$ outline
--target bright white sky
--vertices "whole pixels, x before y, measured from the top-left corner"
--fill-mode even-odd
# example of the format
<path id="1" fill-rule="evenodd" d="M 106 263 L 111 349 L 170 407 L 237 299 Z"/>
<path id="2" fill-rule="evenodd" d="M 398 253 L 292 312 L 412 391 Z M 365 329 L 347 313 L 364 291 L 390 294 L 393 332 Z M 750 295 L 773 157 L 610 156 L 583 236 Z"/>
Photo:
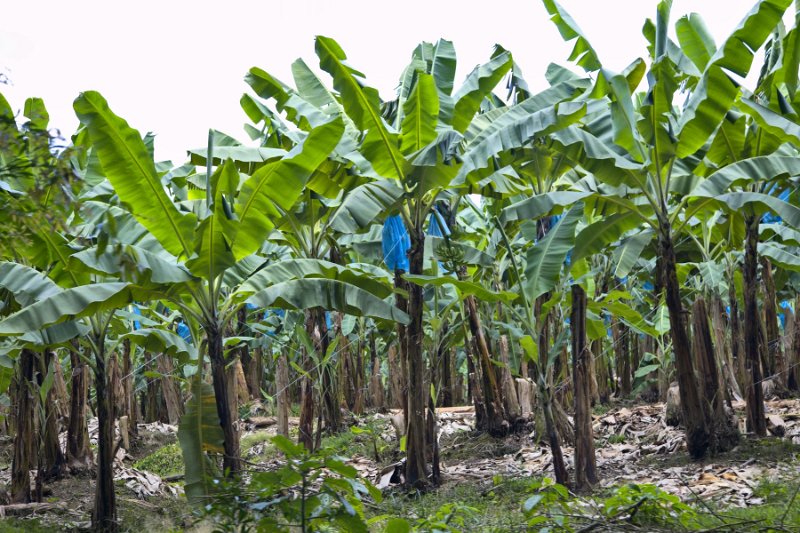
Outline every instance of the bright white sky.
<path id="1" fill-rule="evenodd" d="M 495 42 L 512 51 L 532 89 L 544 88 L 544 72 L 549 62 L 564 63 L 571 49 L 562 40 L 539 0 L 506 0 L 495 2 L 471 0 L 406 0 L 402 2 L 380 2 L 364 0 L 233 0 L 218 2 L 172 0 L 121 2 L 102 0 L 3 0 L 3 30 L 0 34 L 0 70 L 14 85 L 0 85 L 0 90 L 15 109 L 21 109 L 27 96 L 42 97 L 51 114 L 51 125 L 70 135 L 78 125 L 71 104 L 81 90 L 99 90 L 108 100 L 112 109 L 139 130 L 156 132 L 156 158 L 183 162 L 186 149 L 204 146 L 209 127 L 247 141 L 242 125 L 247 119 L 239 105 L 240 95 L 249 89 L 242 79 L 250 67 L 259 66 L 291 85 L 290 63 L 300 56 L 312 67 L 319 67 L 314 52 L 314 35 L 321 34 L 335 38 L 347 53 L 349 63 L 365 74 L 369 84 L 379 89 L 384 98 L 390 97 L 416 43 L 444 38 L 454 41 L 459 61 L 457 84 L 477 64 L 488 60 Z M 560 0 L 592 42 L 605 66 L 618 71 L 646 52 L 641 30 L 644 20 L 655 15 L 656 0 Z M 719 45 L 752 7 L 756 0 L 673 0 L 672 21 L 692 11 L 700 12 Z"/>

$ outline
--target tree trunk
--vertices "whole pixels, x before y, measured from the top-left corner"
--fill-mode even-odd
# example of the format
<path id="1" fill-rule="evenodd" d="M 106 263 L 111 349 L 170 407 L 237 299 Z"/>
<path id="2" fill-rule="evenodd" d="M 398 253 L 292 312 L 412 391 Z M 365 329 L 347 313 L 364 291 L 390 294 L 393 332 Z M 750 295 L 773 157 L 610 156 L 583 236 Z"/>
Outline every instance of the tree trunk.
<path id="1" fill-rule="evenodd" d="M 401 380 L 400 403 L 403 410 L 404 421 L 409 424 L 409 391 L 408 387 L 409 381 L 408 354 L 409 336 L 407 326 L 397 322 L 398 344 Z M 404 297 L 403 293 L 409 294 L 411 290 L 411 285 L 403 278 L 404 270 L 395 270 L 395 288 L 398 289 L 395 294 L 395 304 L 397 308 L 410 315 L 409 301 Z M 418 310 L 421 319 L 422 307 Z M 397 403 L 397 399 L 392 400 Z M 422 267 L 418 268 L 421 272 Z"/>
<path id="2" fill-rule="evenodd" d="M 692 311 L 694 351 L 702 378 L 702 393 L 707 425 L 710 430 L 710 443 L 709 447 L 712 454 L 728 451 L 734 447 L 739 441 L 739 435 L 737 426 L 726 414 L 723 401 L 723 392 L 720 386 L 720 374 L 716 364 L 716 357 L 708 322 L 709 317 L 703 297 L 698 297 L 695 302 Z"/>
<path id="3" fill-rule="evenodd" d="M 741 392 L 741 384 L 746 384 L 748 380 L 746 370 L 744 340 L 743 332 L 739 312 L 735 283 L 729 283 L 728 297 L 730 309 L 729 316 L 728 314 L 731 334 L 731 353 L 733 360 L 736 380 L 740 385 Z M 734 269 L 728 268 L 728 279 L 733 279 Z"/>
<path id="4" fill-rule="evenodd" d="M 500 360 L 502 364 L 501 373 L 502 395 L 505 410 L 509 422 L 514 423 L 522 414 L 514 379 L 511 373 L 511 369 L 509 354 L 509 347 L 507 335 L 501 335 L 499 341 L 500 351 Z"/>
<path id="5" fill-rule="evenodd" d="M 160 383 L 160 389 L 163 400 L 163 404 L 167 422 L 174 425 L 178 423 L 183 412 L 183 402 L 178 384 L 173 376 L 174 370 L 174 366 L 170 356 L 163 354 L 157 358 L 157 366 L 159 374 L 161 374 Z"/>
<path id="6" fill-rule="evenodd" d="M 33 351 L 24 348 L 19 357 L 15 394 L 16 406 L 16 434 L 14 440 L 11 479 L 11 503 L 27 503 L 31 501 L 30 471 L 34 466 L 36 458 L 36 436 L 35 432 L 37 413 L 37 396 L 33 388 L 34 371 L 37 357 Z"/>
<path id="7" fill-rule="evenodd" d="M 129 423 L 129 439 L 135 437 L 137 433 L 137 425 L 138 419 L 136 406 L 135 391 L 134 372 L 132 358 L 132 347 L 129 339 L 124 339 L 122 346 L 122 375 L 121 377 L 123 389 L 122 393 L 123 397 L 123 408 L 121 412 L 121 416 L 127 416 Z"/>
<path id="8" fill-rule="evenodd" d="M 261 388 L 263 373 L 263 363 L 261 349 L 256 349 L 251 352 L 248 345 L 244 344 L 239 350 L 239 355 L 246 384 L 248 395 L 250 399 L 255 400 L 261 399 Z M 237 311 L 236 332 L 240 335 L 248 335 L 247 322 L 247 307 L 243 304 Z"/>
<path id="9" fill-rule="evenodd" d="M 45 480 L 57 479 L 62 477 L 66 469 L 66 460 L 61 448 L 59 438 L 59 414 L 57 406 L 57 394 L 56 379 L 54 375 L 53 383 L 45 398 L 45 403 L 43 411 L 46 420 L 40 421 L 40 428 L 42 446 L 38 476 Z M 38 387 L 41 390 L 52 363 L 55 358 L 52 352 L 45 351 L 39 359 L 40 364 L 37 376 Z M 55 364 L 52 371 L 55 373 Z"/>
<path id="10" fill-rule="evenodd" d="M 211 363 L 212 377 L 217 412 L 224 438 L 223 470 L 227 476 L 232 477 L 238 474 L 241 470 L 240 447 L 240 438 L 237 421 L 238 416 L 233 395 L 233 385 L 230 373 L 226 371 L 226 364 L 223 347 L 223 333 L 218 325 L 208 325 L 206 330 L 209 358 Z"/>
<path id="11" fill-rule="evenodd" d="M 70 351 L 71 371 L 70 413 L 67 434 L 67 444 L 66 448 L 68 468 L 74 473 L 89 469 L 93 463 L 93 454 L 89 444 L 89 438 L 87 418 L 89 371 L 88 366 L 81 360 L 76 342 Z"/>
<path id="12" fill-rule="evenodd" d="M 397 344 L 393 343 L 388 347 L 389 381 L 389 385 L 390 407 L 403 409 L 403 378 L 399 358 Z"/>
<path id="13" fill-rule="evenodd" d="M 735 376 L 732 356 L 731 345 L 725 331 L 726 331 L 723 314 L 724 310 L 722 301 L 719 296 L 715 296 L 711 304 L 712 308 L 712 323 L 718 358 L 722 371 L 724 377 L 724 381 L 734 398 L 738 400 L 742 399 L 741 390 Z"/>
<path id="14" fill-rule="evenodd" d="M 289 437 L 289 432 L 288 419 L 291 403 L 289 395 L 289 376 L 287 355 L 282 349 L 277 359 L 276 370 L 276 391 L 277 413 L 277 434 Z"/>
<path id="15" fill-rule="evenodd" d="M 575 462 L 576 490 L 581 491 L 590 490 L 598 481 L 598 475 L 594 448 L 592 422 L 591 399 L 591 381 L 590 376 L 591 356 L 586 344 L 586 294 L 583 288 L 577 284 L 572 284 L 572 310 L 570 322 L 572 334 L 573 387 L 574 391 L 575 423 Z"/>
<path id="16" fill-rule="evenodd" d="M 468 320 L 470 331 L 474 340 L 480 367 L 482 394 L 486 412 L 485 426 L 477 426 L 477 429 L 498 437 L 508 434 L 511 426 L 505 411 L 501 392 L 496 379 L 495 366 L 492 362 L 488 347 L 479 316 L 474 296 L 470 295 L 464 299 L 464 306 Z"/>
<path id="17" fill-rule="evenodd" d="M 795 313 L 793 319 L 793 330 L 791 340 L 791 358 L 788 362 L 789 366 L 789 372 L 787 380 L 787 385 L 789 389 L 796 392 L 800 389 L 800 356 L 800 296 L 795 301 Z M 787 321 L 789 320 L 787 316 Z"/>
<path id="18" fill-rule="evenodd" d="M 630 331 L 617 317 L 612 318 L 612 331 L 614 346 L 613 352 L 615 357 L 616 369 L 616 373 L 619 379 L 618 388 L 620 398 L 630 396 L 631 390 L 631 379 L 630 346 L 634 340 Z"/>
<path id="19" fill-rule="evenodd" d="M 424 489 L 428 484 L 428 467 L 426 459 L 428 443 L 426 439 L 426 420 L 425 415 L 427 391 L 424 390 L 424 375 L 425 369 L 422 350 L 424 335 L 422 319 L 424 306 L 422 287 L 416 284 L 407 284 L 409 297 L 408 304 L 408 313 L 410 320 L 405 332 L 405 352 L 407 363 L 407 387 L 408 395 L 405 419 L 407 425 L 406 440 L 406 485 L 411 488 Z M 408 228 L 411 242 L 411 246 L 408 253 L 410 274 L 419 275 L 423 274 L 424 247 L 424 233 L 418 228 Z"/>
<path id="20" fill-rule="evenodd" d="M 146 423 L 159 422 L 169 423 L 169 419 L 163 399 L 161 387 L 161 379 L 157 377 L 147 378 L 147 388 L 145 397 L 144 416 Z M 149 372 L 158 373 L 158 358 L 163 357 L 160 354 L 154 357 L 152 353 L 146 351 L 144 355 L 145 361 L 145 369 Z"/>
<path id="21" fill-rule="evenodd" d="M 314 415 L 316 407 L 314 399 L 315 391 L 311 375 L 314 371 L 314 358 L 311 353 L 306 353 L 304 359 L 304 369 L 306 373 L 303 379 L 301 402 L 300 423 L 298 442 L 306 447 L 310 451 L 314 451 L 314 434 L 313 429 Z M 305 328 L 315 350 L 321 360 L 327 348 L 327 329 L 325 329 L 324 313 L 319 308 L 305 310 Z M 331 394 L 326 394 L 318 413 L 320 420 L 324 412 L 329 408 L 327 400 L 330 396 L 334 397 L 334 407 L 338 413 L 338 398 Z M 320 369 L 324 376 L 328 373 L 328 369 Z M 322 430 L 318 421 L 317 431 Z"/>
<path id="22" fill-rule="evenodd" d="M 762 371 L 760 362 L 758 337 L 760 320 L 758 311 L 757 296 L 758 287 L 757 278 L 757 271 L 758 257 L 757 252 L 759 221 L 757 216 L 750 214 L 745 216 L 746 235 L 744 267 L 743 271 L 744 309 L 744 342 L 745 358 L 748 374 L 746 393 L 747 422 L 748 430 L 759 436 L 766 436 L 766 424 L 762 385 Z"/>
<path id="23" fill-rule="evenodd" d="M 688 451 L 693 458 L 698 459 L 706 455 L 710 442 L 710 437 L 694 371 L 690 341 L 687 333 L 676 269 L 676 260 L 669 221 L 665 217 L 660 221 L 659 244 L 659 253 L 662 264 L 662 272 L 665 298 L 669 314 L 671 333 L 679 386 L 680 399 L 684 422 L 686 426 L 686 438 Z"/>
<path id="24" fill-rule="evenodd" d="M 766 257 L 761 257 L 764 291 L 764 315 L 766 332 L 767 358 L 771 374 L 776 376 L 776 384 L 783 388 L 787 386 L 787 367 L 782 348 L 781 336 L 777 308 L 777 301 L 775 284 L 773 279 L 771 262 Z"/>
<path id="25" fill-rule="evenodd" d="M 118 530 L 116 500 L 114 483 L 113 458 L 115 442 L 114 435 L 115 405 L 113 392 L 109 389 L 110 376 L 108 370 L 108 361 L 105 354 L 104 339 L 94 339 L 100 350 L 95 355 L 95 386 L 97 399 L 98 433 L 98 446 L 95 503 L 92 516 L 92 526 L 95 531 L 113 532 Z"/>

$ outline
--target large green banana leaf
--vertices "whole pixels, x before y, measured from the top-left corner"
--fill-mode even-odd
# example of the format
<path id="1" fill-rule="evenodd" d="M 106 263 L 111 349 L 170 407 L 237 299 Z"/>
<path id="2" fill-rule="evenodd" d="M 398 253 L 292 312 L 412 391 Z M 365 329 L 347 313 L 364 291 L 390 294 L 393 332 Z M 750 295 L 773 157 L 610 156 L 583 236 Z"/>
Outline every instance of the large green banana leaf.
<path id="1" fill-rule="evenodd" d="M 601 64 L 595 51 L 577 24 L 561 5 L 553 0 L 543 0 L 544 5 L 564 40 L 568 42 L 574 39 L 575 43 L 569 59 L 591 73 L 601 68 Z"/>
<path id="2" fill-rule="evenodd" d="M 586 102 L 565 102 L 542 108 L 536 99 L 529 99 L 513 107 L 483 131 L 469 144 L 463 157 L 464 163 L 453 183 L 460 184 L 465 182 L 470 173 L 487 167 L 492 158 L 505 151 L 516 149 L 530 142 L 537 136 L 542 136 L 575 123 L 586 115 Z"/>
<path id="3" fill-rule="evenodd" d="M 735 102 L 740 90 L 739 85 L 726 72 L 730 72 L 744 78 L 749 74 L 755 52 L 759 49 L 775 29 L 792 0 L 761 0 L 753 8 L 731 35 L 711 57 L 700 81 L 693 91 L 678 123 L 677 134 L 678 140 L 677 157 L 685 157 L 694 153 L 704 145 Z"/>
<path id="4" fill-rule="evenodd" d="M 247 302 L 262 307 L 280 307 L 286 309 L 302 310 L 317 307 L 341 312 L 357 316 L 365 316 L 389 320 L 407 324 L 410 320 L 408 315 L 390 303 L 355 285 L 332 279 L 318 278 L 304 278 L 277 283 L 257 292 L 248 298 Z"/>
<path id="5" fill-rule="evenodd" d="M 554 191 L 552 192 L 536 195 L 513 204 L 503 210 L 501 217 L 501 222 L 505 223 L 516 220 L 525 220 L 536 219 L 552 213 L 555 207 L 562 207 L 569 206 L 590 196 L 595 193 L 587 191 Z"/>
<path id="6" fill-rule="evenodd" d="M 122 282 L 109 282 L 75 287 L 58 292 L 36 302 L 7 317 L 0 322 L 0 336 L 21 334 L 33 330 L 41 329 L 69 319 L 91 315 L 97 312 L 121 307 L 134 299 L 134 295 L 145 296 L 137 287 L 131 284 Z"/>
<path id="7" fill-rule="evenodd" d="M 442 103 L 440 113 L 440 119 L 443 123 L 450 124 L 457 132 L 464 133 L 485 99 L 506 75 L 511 69 L 513 65 L 513 58 L 509 52 L 505 51 L 493 57 L 488 63 L 476 67 L 467 77 L 465 81 L 452 95 L 452 100 L 446 98 Z"/>
<path id="8" fill-rule="evenodd" d="M 138 283 L 149 281 L 156 284 L 164 284 L 179 283 L 192 280 L 192 275 L 181 265 L 175 263 L 175 258 L 164 253 L 160 254 L 151 252 L 134 245 L 125 245 L 116 250 L 107 248 L 101 251 L 96 247 L 90 247 L 74 254 L 70 258 L 70 267 L 75 268 L 87 268 L 91 271 L 107 275 L 124 275 Z"/>
<path id="9" fill-rule="evenodd" d="M 349 285 L 353 285 L 370 293 L 380 299 L 388 298 L 393 292 L 393 288 L 390 283 L 381 282 L 379 278 L 373 276 L 361 274 L 352 269 L 328 261 L 308 258 L 302 258 L 276 262 L 261 269 L 245 281 L 236 292 L 242 295 L 253 294 L 273 285 L 290 280 L 306 278 L 335 280 Z"/>
<path id="10" fill-rule="evenodd" d="M 404 117 L 401 127 L 401 142 L 400 149 L 403 154 L 409 155 L 422 149 L 437 137 L 436 129 L 439 111 L 439 98 L 433 75 L 418 71 L 416 83 L 404 103 Z"/>
<path id="11" fill-rule="evenodd" d="M 530 302 L 552 289 L 556 284 L 568 253 L 573 248 L 575 237 L 575 229 L 583 216 L 584 206 L 581 202 L 572 207 L 556 225 L 550 229 L 546 236 L 528 250 L 526 258 L 524 290 Z"/>
<path id="12" fill-rule="evenodd" d="M 402 277 L 411 282 L 424 287 L 430 285 L 440 287 L 450 285 L 455 287 L 461 299 L 471 295 L 476 297 L 480 300 L 486 302 L 499 302 L 509 303 L 519 298 L 519 295 L 513 292 L 505 291 L 501 291 L 497 292 L 484 288 L 481 284 L 469 281 L 461 280 L 454 277 L 444 276 L 439 277 L 423 275 L 412 275 L 406 274 Z"/>
<path id="13" fill-rule="evenodd" d="M 771 155 L 769 156 L 759 156 L 745 159 L 729 165 L 712 174 L 704 180 L 692 191 L 691 196 L 714 198 L 727 192 L 735 185 L 743 185 L 759 181 L 767 181 L 782 177 L 792 177 L 800 175 L 800 158 Z"/>
<path id="14" fill-rule="evenodd" d="M 139 222 L 150 231 L 169 252 L 178 257 L 188 257 L 191 253 L 196 218 L 193 214 L 180 212 L 164 189 L 152 159 L 139 133 L 111 111 L 105 99 L 96 91 L 87 91 L 79 96 L 74 103 L 75 110 L 82 124 L 88 129 L 94 150 L 96 150 L 105 174 L 123 203 L 128 205 Z"/>
<path id="15" fill-rule="evenodd" d="M 154 353 L 161 353 L 167 355 L 186 355 L 190 360 L 198 360 L 198 353 L 196 347 L 188 343 L 179 335 L 171 331 L 160 328 L 143 328 L 125 334 L 123 338 L 128 338 L 148 351 Z"/>
<path id="16" fill-rule="evenodd" d="M 44 274 L 35 269 L 13 262 L 1 261 L 0 266 L 0 287 L 9 291 L 20 306 L 25 307 L 31 305 L 37 301 L 45 299 L 62 291 L 59 286 Z"/>
<path id="17" fill-rule="evenodd" d="M 404 191 L 396 180 L 377 180 L 359 186 L 348 192 L 332 217 L 330 225 L 334 230 L 344 233 L 354 233 L 366 228 L 375 223 L 378 217 L 395 207 L 398 201 L 402 196 Z"/>
<path id="18" fill-rule="evenodd" d="M 320 67 L 332 76 L 334 87 L 339 93 L 344 110 L 360 131 L 366 132 L 361 144 L 361 152 L 379 175 L 389 178 L 400 179 L 404 177 L 406 162 L 399 149 L 398 134 L 389 130 L 381 115 L 380 108 L 380 97 L 374 88 L 364 86 L 360 79 L 364 76 L 345 63 L 346 55 L 337 42 L 330 38 L 317 35 L 315 49 L 320 61 Z"/>
<path id="19" fill-rule="evenodd" d="M 240 177 L 233 160 L 227 159 L 213 174 L 209 182 L 211 189 L 209 196 L 212 202 L 208 207 L 209 215 L 202 220 L 196 231 L 195 244 L 195 255 L 186 264 L 193 274 L 213 281 L 217 276 L 233 265 L 235 261 L 230 240 L 238 231 L 227 198 L 233 199 L 239 186 Z"/>
<path id="20" fill-rule="evenodd" d="M 284 211 L 288 211 L 301 195 L 305 184 L 312 172 L 329 156 L 341 139 L 344 128 L 341 119 L 335 119 L 312 130 L 302 144 L 297 146 L 284 158 L 264 166 L 257 170 L 242 186 L 236 211 L 238 220 L 235 236 L 229 236 L 234 257 L 239 260 L 259 250 L 268 234 Z"/>
<path id="21" fill-rule="evenodd" d="M 197 506 L 206 504 L 215 491 L 215 480 L 220 477 L 218 470 L 212 460 L 207 456 L 207 452 L 218 454 L 224 454 L 224 437 L 217 413 L 214 392 L 212 386 L 202 381 L 199 372 L 192 381 L 192 395 L 186 405 L 186 412 L 181 418 L 178 431 L 178 438 L 182 451 L 185 467 L 185 493 L 190 503 Z"/>

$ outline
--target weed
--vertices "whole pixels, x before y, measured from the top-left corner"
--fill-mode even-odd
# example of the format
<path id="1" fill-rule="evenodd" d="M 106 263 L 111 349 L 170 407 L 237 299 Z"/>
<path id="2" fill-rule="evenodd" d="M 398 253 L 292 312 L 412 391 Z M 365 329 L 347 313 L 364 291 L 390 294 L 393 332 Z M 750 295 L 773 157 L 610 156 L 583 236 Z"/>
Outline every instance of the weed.
<path id="1" fill-rule="evenodd" d="M 171 475 L 182 474 L 184 471 L 184 466 L 181 449 L 177 443 L 173 443 L 162 447 L 134 463 L 134 468 L 148 471 L 163 477 Z"/>

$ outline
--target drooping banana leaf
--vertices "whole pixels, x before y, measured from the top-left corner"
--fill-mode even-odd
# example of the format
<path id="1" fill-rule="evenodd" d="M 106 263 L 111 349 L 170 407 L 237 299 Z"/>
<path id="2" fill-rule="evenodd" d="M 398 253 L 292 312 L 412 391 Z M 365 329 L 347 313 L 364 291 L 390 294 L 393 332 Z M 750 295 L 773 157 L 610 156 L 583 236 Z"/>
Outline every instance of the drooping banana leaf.
<path id="1" fill-rule="evenodd" d="M 204 505 L 216 490 L 215 479 L 220 478 L 218 469 L 207 453 L 224 454 L 224 437 L 217 413 L 214 392 L 212 386 L 202 381 L 199 372 L 192 381 L 192 395 L 186 405 L 186 412 L 181 418 L 178 431 L 178 438 L 182 451 L 185 467 L 185 493 L 190 503 L 196 506 Z"/>

